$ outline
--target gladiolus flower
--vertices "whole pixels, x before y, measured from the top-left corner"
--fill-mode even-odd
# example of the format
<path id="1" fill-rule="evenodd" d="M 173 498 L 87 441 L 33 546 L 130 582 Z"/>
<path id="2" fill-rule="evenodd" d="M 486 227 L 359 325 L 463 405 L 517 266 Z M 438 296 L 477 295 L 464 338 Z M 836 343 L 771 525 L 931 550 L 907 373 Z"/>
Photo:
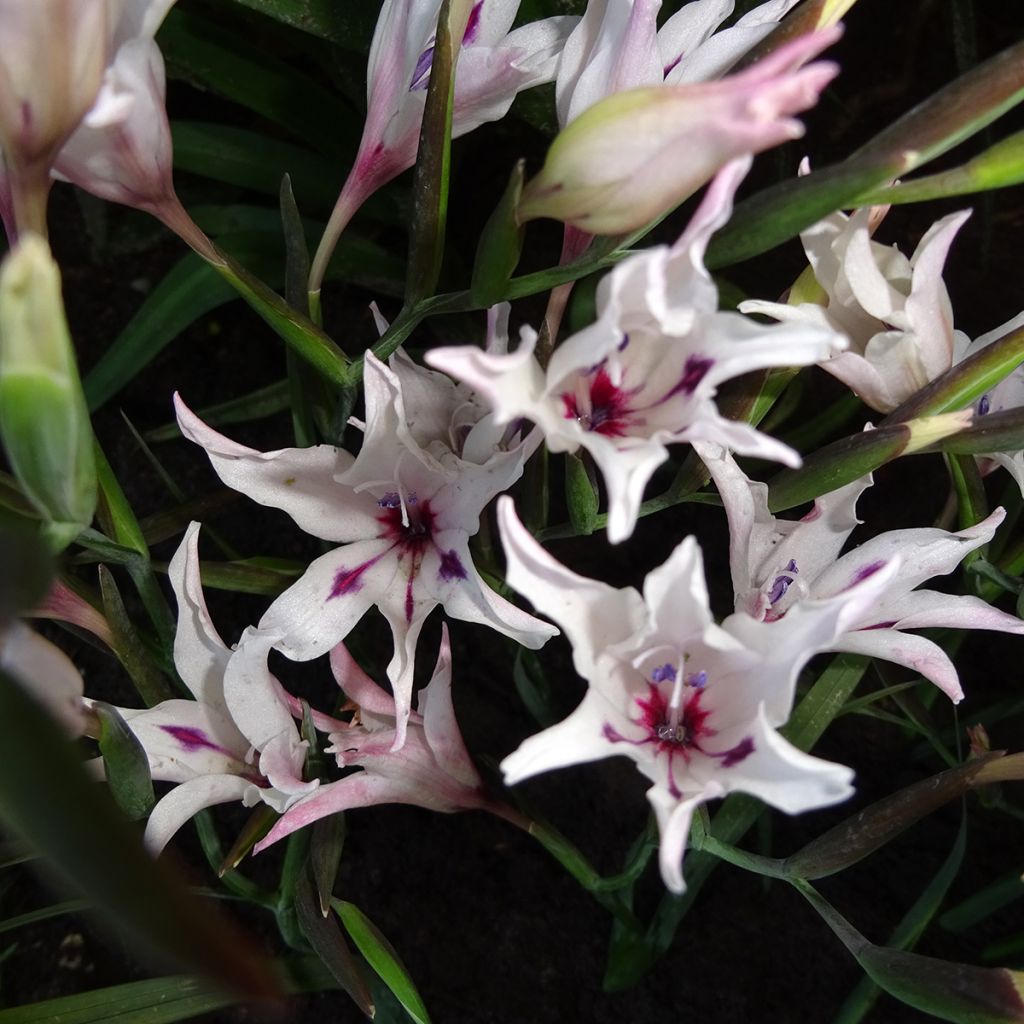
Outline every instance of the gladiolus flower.
<path id="1" fill-rule="evenodd" d="M 509 785 L 550 769 L 625 754 L 653 784 L 646 794 L 658 818 L 661 837 L 660 866 L 664 883 L 676 894 L 685 890 L 681 864 L 693 813 L 700 804 L 735 791 L 747 792 L 790 814 L 834 803 L 850 796 L 852 771 L 799 752 L 776 731 L 790 716 L 798 671 L 815 652 L 828 648 L 851 621 L 864 613 L 894 572 L 895 565 L 880 566 L 876 572 L 832 599 L 802 603 L 793 617 L 775 623 L 759 622 L 740 612 L 716 626 L 711 617 L 699 548 L 692 537 L 682 541 L 664 565 L 647 575 L 642 596 L 633 588 L 618 589 L 574 574 L 545 553 L 516 519 L 510 498 L 499 501 L 499 518 L 508 561 L 508 582 L 559 623 L 572 644 L 575 669 L 590 685 L 583 701 L 567 719 L 526 740 L 501 766 Z"/>

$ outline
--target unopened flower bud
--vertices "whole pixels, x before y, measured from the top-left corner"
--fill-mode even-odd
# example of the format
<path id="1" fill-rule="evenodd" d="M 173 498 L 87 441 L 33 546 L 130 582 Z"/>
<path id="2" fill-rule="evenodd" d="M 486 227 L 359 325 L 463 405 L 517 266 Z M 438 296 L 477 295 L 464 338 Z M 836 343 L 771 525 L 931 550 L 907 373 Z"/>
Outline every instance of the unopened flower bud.
<path id="1" fill-rule="evenodd" d="M 19 229 L 45 230 L 45 204 L 50 167 L 59 149 L 92 105 L 100 88 L 109 46 L 109 3 L 97 0 L 0 0 L 0 141 L 12 178 Z"/>
<path id="2" fill-rule="evenodd" d="M 616 234 L 634 230 L 669 211 L 701 187 L 728 161 L 745 153 L 755 153 L 803 134 L 803 126 L 791 116 L 812 106 L 838 69 L 830 62 L 801 66 L 837 38 L 838 28 L 805 36 L 782 48 L 743 73 L 710 83 L 643 88 L 617 93 L 587 109 L 554 140 L 541 173 L 526 186 L 519 208 L 519 221 L 549 216 L 594 234 Z"/>
<path id="3" fill-rule="evenodd" d="M 43 239 L 28 234 L 0 265 L 0 434 L 13 471 L 24 492 L 45 519 L 51 544 L 59 551 L 91 522 L 98 498 L 91 427 L 62 304 L 59 272 Z"/>

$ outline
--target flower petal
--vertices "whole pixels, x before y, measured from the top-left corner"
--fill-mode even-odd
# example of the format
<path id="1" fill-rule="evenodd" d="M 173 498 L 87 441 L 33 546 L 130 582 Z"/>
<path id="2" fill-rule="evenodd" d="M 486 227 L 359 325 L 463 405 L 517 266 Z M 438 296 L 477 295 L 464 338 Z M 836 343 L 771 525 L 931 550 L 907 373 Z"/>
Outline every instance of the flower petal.
<path id="1" fill-rule="evenodd" d="M 201 584 L 198 550 L 199 522 L 191 522 L 168 567 L 168 575 L 177 601 L 178 613 L 174 644 L 174 663 L 182 680 L 198 701 L 226 712 L 223 697 L 223 677 L 230 653 L 215 627 L 209 614 Z"/>
<path id="2" fill-rule="evenodd" d="M 555 620 L 565 632 L 572 645 L 574 664 L 580 675 L 590 679 L 598 655 L 602 650 L 629 637 L 642 625 L 645 616 L 642 598 L 633 588 L 617 589 L 600 582 L 577 575 L 558 563 L 531 537 L 516 516 L 511 498 L 504 497 L 498 502 L 498 521 L 508 563 L 507 580 L 510 586 L 527 595 L 537 609 Z"/>
<path id="3" fill-rule="evenodd" d="M 444 772 L 470 788 L 482 788 L 482 782 L 470 758 L 455 717 L 451 692 L 452 675 L 450 646 L 447 625 L 442 625 L 441 643 L 437 661 L 431 681 L 418 694 L 418 708 L 422 718 L 427 744 L 438 765 Z"/>
<path id="4" fill-rule="evenodd" d="M 240 491 L 259 504 L 282 509 L 307 533 L 330 541 L 346 542 L 377 535 L 376 515 L 379 510 L 372 496 L 353 497 L 340 487 L 335 479 L 352 465 L 353 458 L 349 453 L 329 445 L 286 449 L 264 453 L 240 445 L 208 427 L 175 395 L 178 422 L 184 436 L 206 450 L 214 469 L 226 485 Z"/>
<path id="5" fill-rule="evenodd" d="M 386 592 L 397 572 L 397 558 L 390 553 L 390 543 L 385 540 L 367 540 L 346 545 L 327 553 L 314 561 L 300 579 L 280 595 L 265 612 L 259 623 L 259 629 L 279 636 L 276 647 L 292 660 L 306 661 L 323 655 L 346 636 L 368 609 Z"/>
<path id="6" fill-rule="evenodd" d="M 906 666 L 928 679 L 941 689 L 955 704 L 963 698 L 963 692 L 956 669 L 949 657 L 938 645 L 923 637 L 890 629 L 863 629 L 844 633 L 832 645 L 833 650 L 864 655 Z"/>
<path id="7" fill-rule="evenodd" d="M 157 856 L 173 836 L 186 822 L 200 811 L 215 805 L 244 799 L 248 793 L 256 788 L 252 783 L 236 775 L 206 775 L 192 779 L 177 786 L 164 796 L 155 806 L 149 817 L 144 834 L 144 844 L 153 856 Z"/>

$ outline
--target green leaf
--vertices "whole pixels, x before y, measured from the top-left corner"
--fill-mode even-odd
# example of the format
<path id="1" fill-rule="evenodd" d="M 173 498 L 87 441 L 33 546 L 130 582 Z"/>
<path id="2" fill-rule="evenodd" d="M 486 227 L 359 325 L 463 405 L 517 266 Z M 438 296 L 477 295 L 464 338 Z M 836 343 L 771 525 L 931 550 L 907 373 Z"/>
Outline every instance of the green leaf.
<path id="1" fill-rule="evenodd" d="M 106 531 L 118 544 L 132 549 L 144 558 L 148 558 L 148 548 L 134 513 L 105 455 L 96 442 L 95 448 L 102 501 L 98 515 Z"/>
<path id="2" fill-rule="evenodd" d="M 783 862 L 783 871 L 787 876 L 811 880 L 826 877 L 853 865 L 885 845 L 915 823 L 953 799 L 963 795 L 972 788 L 972 782 L 988 761 L 998 759 L 1001 755 L 992 753 L 985 758 L 974 759 L 900 790 L 871 805 L 812 841 Z"/>
<path id="3" fill-rule="evenodd" d="M 952 848 L 940 868 L 902 919 L 889 938 L 887 945 L 896 949 L 912 949 L 938 910 L 957 874 L 962 863 L 966 842 L 966 816 L 964 816 Z M 874 1005 L 881 990 L 865 977 L 854 989 L 844 1002 L 833 1024 L 858 1024 Z"/>
<path id="4" fill-rule="evenodd" d="M 523 186 L 525 161 L 519 160 L 515 166 L 505 191 L 481 232 L 474 263 L 470 292 L 472 301 L 482 307 L 489 307 L 503 300 L 510 280 L 520 258 L 524 231 L 517 221 L 515 214 Z"/>
<path id="5" fill-rule="evenodd" d="M 163 861 L 151 861 L 133 832 L 115 810 L 107 796 L 84 771 L 69 743 L 49 716 L 34 703 L 16 681 L 0 671 L 0 743 L 8 769 L 0 774 L 0 819 L 47 858 L 52 868 L 152 949 L 158 949 L 235 991 L 250 995 L 271 994 L 276 988 L 266 966 L 244 935 L 229 926 L 206 905 L 199 905 Z"/>
<path id="6" fill-rule="evenodd" d="M 99 749 L 103 758 L 108 789 L 122 812 L 131 820 L 137 820 L 147 816 L 154 806 L 155 800 L 148 760 L 145 750 L 116 708 L 103 702 L 95 701 L 92 706 L 100 721 Z"/>
<path id="7" fill-rule="evenodd" d="M 329 914 L 331 900 L 346 836 L 346 819 L 344 813 L 339 812 L 318 820 L 313 823 L 310 850 L 310 865 L 314 880 L 319 906 L 323 917 Z"/>
<path id="8" fill-rule="evenodd" d="M 97 442 L 95 446 L 97 474 L 100 487 L 100 501 L 97 514 L 106 531 L 116 539 L 114 543 L 92 530 L 86 530 L 76 539 L 81 546 L 111 550 L 117 562 L 126 566 L 165 650 L 171 650 L 176 623 L 165 598 L 155 579 L 144 534 L 121 487 Z M 115 549 L 131 550 L 136 557 L 125 557 Z"/>
<path id="9" fill-rule="evenodd" d="M 332 905 L 360 952 L 417 1024 L 429 1024 L 430 1019 L 425 1006 L 406 968 L 389 942 L 363 912 L 352 903 L 339 900 L 331 900 Z"/>
<path id="10" fill-rule="evenodd" d="M 940 377 L 928 384 L 886 417 L 882 422 L 882 426 L 963 408 L 971 404 L 998 384 L 1024 361 L 1024 325 L 1002 336 L 954 366 Z"/>
<path id="11" fill-rule="evenodd" d="M 944 913 L 940 919 L 941 926 L 950 931 L 959 932 L 983 921 L 1009 904 L 1024 897 L 1024 881 L 1019 870 L 1015 870 L 1008 875 L 982 889 Z"/>
<path id="12" fill-rule="evenodd" d="M 565 498 L 571 525 L 578 535 L 589 535 L 593 533 L 597 525 L 599 503 L 596 479 L 593 468 L 586 460 L 572 453 L 565 455 Z"/>
<path id="13" fill-rule="evenodd" d="M 1024 130 L 1008 137 L 961 166 L 933 175 L 901 182 L 893 186 L 876 190 L 857 198 L 856 206 L 899 204 L 928 201 L 1008 187 L 1024 183 Z"/>
<path id="14" fill-rule="evenodd" d="M 799 469 L 784 469 L 769 481 L 769 506 L 773 513 L 805 503 L 845 485 L 901 456 L 929 449 L 934 441 L 939 441 L 939 450 L 962 450 L 950 446 L 951 434 L 960 439 L 957 444 L 966 445 L 971 443 L 963 427 L 972 419 L 968 410 L 882 426 L 842 438 L 807 456 Z"/>
<path id="15" fill-rule="evenodd" d="M 273 566 L 255 563 L 252 559 L 236 562 L 201 562 L 201 576 L 203 587 L 269 596 L 277 596 L 290 586 L 305 570 L 306 566 L 299 563 L 287 563 L 283 560 L 277 560 Z"/>
<path id="16" fill-rule="evenodd" d="M 89 410 L 96 411 L 125 386 L 169 344 L 202 315 L 237 297 L 235 289 L 193 252 L 183 257 L 149 294 L 141 307 L 85 377 L 84 388 Z"/>
<path id="17" fill-rule="evenodd" d="M 0 576 L 0 630 L 12 619 L 20 616 L 41 604 L 49 592 L 54 579 L 55 567 L 49 548 L 40 537 L 38 529 L 31 527 L 0 526 L 0 563 L 3 567 L 3 572 Z"/>
<path id="18" fill-rule="evenodd" d="M 223 262 L 210 264 L 232 285 L 251 307 L 267 324 L 326 380 L 344 386 L 349 383 L 348 358 L 328 335 L 305 316 L 292 308 L 264 282 L 227 254 L 223 254 Z"/>
<path id="19" fill-rule="evenodd" d="M 289 390 L 287 381 L 278 381 L 265 387 L 215 405 L 200 408 L 197 413 L 204 422 L 212 427 L 248 422 L 281 412 L 289 408 Z M 176 422 L 172 422 L 146 432 L 144 436 L 149 441 L 155 443 L 173 440 L 181 436 L 181 432 Z"/>
<path id="20" fill-rule="evenodd" d="M 1024 1021 L 1024 976 L 1012 971 L 949 962 L 871 943 L 807 883 L 798 883 L 797 887 L 848 949 L 873 982 L 897 999 L 940 1019 L 958 1024 L 1001 1024 Z"/>
<path id="21" fill-rule="evenodd" d="M 159 42 L 170 72 L 256 112 L 322 151 L 338 155 L 359 137 L 363 121 L 351 107 L 316 81 L 266 52 L 255 51 L 251 44 L 241 47 L 237 37 L 210 20 L 190 11 L 175 7 L 168 15 L 159 32 Z"/>
<path id="22" fill-rule="evenodd" d="M 234 1004 L 238 999 L 213 989 L 196 978 L 183 975 L 129 983 L 0 1011 L 0 1024 L 171 1024 Z"/>
<path id="23" fill-rule="evenodd" d="M 542 728 L 551 727 L 563 717 L 556 705 L 551 686 L 543 667 L 541 660 L 534 652 L 522 647 L 517 647 L 513 670 L 513 679 L 518 694 L 527 710 Z"/>
<path id="24" fill-rule="evenodd" d="M 8 917 L 0 920 L 0 932 L 8 932 L 46 920 L 72 913 L 77 913 L 83 910 L 92 909 L 91 901 L 80 899 L 74 899 L 55 904 L 12 917 Z"/>
<path id="25" fill-rule="evenodd" d="M 406 306 L 411 307 L 432 293 L 438 281 L 443 256 L 450 173 L 452 121 L 456 61 L 471 10 L 471 0 L 443 0 L 439 12 L 426 100 L 414 173 L 414 212 L 410 235 L 408 275 L 406 286 Z"/>
<path id="26" fill-rule="evenodd" d="M 331 209 L 336 195 L 339 171 L 334 162 L 300 146 L 232 125 L 201 121 L 176 121 L 171 124 L 175 168 L 218 181 L 248 189 L 270 196 L 277 195 L 282 170 L 290 175 L 304 204 L 314 209 Z"/>
<path id="27" fill-rule="evenodd" d="M 358 3 L 340 3 L 336 0 L 234 0 L 239 3 L 289 26 L 347 48 L 363 52 L 368 50 L 377 12 L 374 5 Z"/>
<path id="28" fill-rule="evenodd" d="M 751 258 L 775 247 L 835 210 L 854 205 L 859 196 L 930 161 L 976 133 L 1024 99 L 1024 43 L 1018 43 L 970 71 L 911 110 L 842 163 L 775 185 L 738 204 L 728 224 L 711 239 L 705 262 L 709 269 L 716 269 Z"/>
<path id="29" fill-rule="evenodd" d="M 374 1014 L 373 1000 L 357 962 L 346 944 L 340 929 L 335 921 L 322 915 L 308 873 L 303 869 L 297 881 L 295 907 L 301 931 L 334 978 L 350 996 L 363 1013 L 372 1018 Z"/>

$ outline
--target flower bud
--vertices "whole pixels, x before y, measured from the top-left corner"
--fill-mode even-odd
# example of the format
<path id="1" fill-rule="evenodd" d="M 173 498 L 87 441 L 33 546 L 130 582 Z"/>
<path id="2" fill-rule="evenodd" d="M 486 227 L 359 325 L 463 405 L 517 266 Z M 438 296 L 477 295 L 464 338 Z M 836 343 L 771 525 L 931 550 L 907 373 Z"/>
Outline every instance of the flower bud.
<path id="1" fill-rule="evenodd" d="M 12 177 L 20 230 L 45 230 L 45 201 L 49 183 L 49 169 L 60 147 L 92 105 L 99 90 L 107 60 L 109 41 L 109 3 L 93 0 L 0 0 L 0 143 Z"/>
<path id="2" fill-rule="evenodd" d="M 617 93 L 587 109 L 554 140 L 541 173 L 526 186 L 519 208 L 519 221 L 551 216 L 595 235 L 631 232 L 667 212 L 691 195 L 731 159 L 746 153 L 755 153 L 803 134 L 803 126 L 789 115 L 808 109 L 837 72 L 836 65 L 823 61 L 804 68 L 802 64 L 837 39 L 837 28 L 805 36 L 782 48 L 743 73 L 710 83 L 643 88 Z"/>
<path id="3" fill-rule="evenodd" d="M 58 270 L 43 239 L 28 234 L 0 265 L 0 435 L 12 469 L 25 495 L 43 515 L 51 545 L 59 551 L 91 522 L 98 497 L 91 427 L 64 314 Z"/>

